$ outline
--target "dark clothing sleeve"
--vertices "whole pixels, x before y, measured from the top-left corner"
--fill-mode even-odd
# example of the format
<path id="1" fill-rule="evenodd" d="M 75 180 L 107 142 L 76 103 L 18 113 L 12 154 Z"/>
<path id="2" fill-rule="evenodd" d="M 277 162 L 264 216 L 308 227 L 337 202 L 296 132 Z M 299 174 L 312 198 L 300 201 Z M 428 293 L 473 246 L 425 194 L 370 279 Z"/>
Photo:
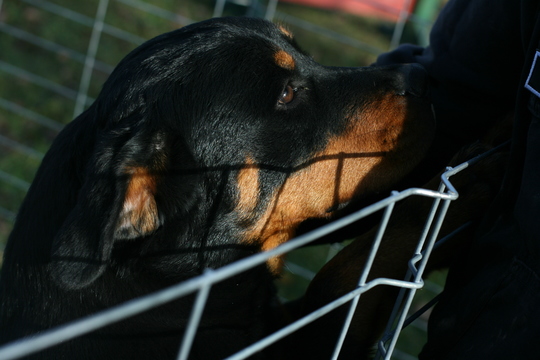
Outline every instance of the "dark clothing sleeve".
<path id="1" fill-rule="evenodd" d="M 416 46 L 404 45 L 391 52 L 381 55 L 377 61 L 378 65 L 401 63 L 419 63 L 425 67 L 431 79 L 431 98 L 436 113 L 438 132 L 434 147 L 425 163 L 435 162 L 438 153 L 452 154 L 461 146 L 478 139 L 500 119 L 513 114 L 512 154 L 503 189 L 504 204 L 506 213 L 513 213 L 522 233 L 527 235 L 528 249 L 540 255 L 540 243 L 537 239 L 539 229 L 535 226 L 540 214 L 540 166 L 537 161 L 540 157 L 540 126 L 536 126 L 540 105 L 540 98 L 527 91 L 524 86 L 532 65 L 535 54 L 540 45 L 540 0 L 450 0 L 441 13 L 430 34 L 430 46 L 424 49 Z M 517 198 L 517 209 L 512 208 Z"/>
<path id="2" fill-rule="evenodd" d="M 457 147 L 477 139 L 502 117 L 513 114 L 512 150 L 504 184 L 497 202 L 490 209 L 469 249 L 461 254 L 458 262 L 451 267 L 444 291 L 429 320 L 428 341 L 419 357 L 423 360 L 444 359 L 537 359 L 539 355 L 536 342 L 540 329 L 540 221 L 540 98 L 524 88 L 540 41 L 539 10 L 540 0 L 450 0 L 439 16 L 430 36 L 430 46 L 424 49 L 416 46 L 404 45 L 378 58 L 377 65 L 400 63 L 420 63 L 426 68 L 432 83 L 431 93 L 438 124 L 438 136 L 432 152 L 454 151 Z"/>
<path id="3" fill-rule="evenodd" d="M 425 49 L 410 45 L 404 45 L 391 52 L 381 55 L 377 61 L 377 65 L 400 63 L 418 63 L 424 66 L 430 75 L 432 82 L 431 95 L 437 118 L 439 134 L 448 143 L 461 144 L 475 140 L 498 119 L 512 111 L 514 107 L 525 57 L 536 18 L 535 14 L 538 1 L 500 0 L 455 0 L 448 3 L 443 10 L 433 28 L 430 37 L 430 46 Z"/>

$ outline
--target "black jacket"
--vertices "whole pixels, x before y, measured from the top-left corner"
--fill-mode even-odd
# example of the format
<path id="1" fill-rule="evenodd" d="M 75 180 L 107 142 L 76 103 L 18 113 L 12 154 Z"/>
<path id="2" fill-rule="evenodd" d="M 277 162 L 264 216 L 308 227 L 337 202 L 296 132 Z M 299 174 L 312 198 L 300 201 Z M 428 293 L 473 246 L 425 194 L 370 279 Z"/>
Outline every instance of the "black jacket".
<path id="1" fill-rule="evenodd" d="M 539 99 L 524 87 L 540 40 L 540 23 L 538 25 L 540 0 L 455 0 L 449 2 L 442 11 L 431 33 L 430 46 L 426 48 L 410 45 L 403 45 L 394 51 L 381 55 L 377 61 L 378 65 L 398 63 L 420 63 L 426 68 L 432 80 L 431 95 L 438 121 L 438 136 L 433 153 L 453 154 L 458 147 L 478 139 L 497 121 L 512 113 L 514 117 L 511 165 L 504 185 L 504 196 L 507 202 L 496 210 L 510 213 L 522 187 L 526 185 L 527 197 L 530 201 L 540 195 L 540 183 L 532 187 L 531 178 L 540 178 L 540 163 L 536 162 L 530 149 L 526 155 L 527 137 L 534 138 L 540 135 L 531 133 L 537 129 L 531 127 L 531 109 Z M 536 203 L 518 201 L 517 218 L 527 212 L 523 207 L 536 210 L 536 219 L 540 219 L 540 209 Z M 532 225 L 521 221 L 522 230 L 536 237 L 534 229 L 525 229 Z M 522 174 L 528 174 L 524 180 L 526 184 L 522 184 Z"/>
<path id="2" fill-rule="evenodd" d="M 540 45 L 540 0 L 450 0 L 441 13 L 432 31 L 428 48 L 405 45 L 378 58 L 377 65 L 397 63 L 420 63 L 427 69 L 432 81 L 431 94 L 438 122 L 438 138 L 431 153 L 451 155 L 459 146 L 478 139 L 494 122 L 513 113 L 511 157 L 504 184 L 499 197 L 478 233 L 470 252 L 463 255 L 463 261 L 451 268 L 443 296 L 431 315 L 428 333 L 428 341 L 419 359 L 540 359 L 536 343 L 540 328 L 540 253 L 540 97 L 525 87 Z M 540 81 L 540 60 L 537 65 L 538 74 L 528 82 Z"/>

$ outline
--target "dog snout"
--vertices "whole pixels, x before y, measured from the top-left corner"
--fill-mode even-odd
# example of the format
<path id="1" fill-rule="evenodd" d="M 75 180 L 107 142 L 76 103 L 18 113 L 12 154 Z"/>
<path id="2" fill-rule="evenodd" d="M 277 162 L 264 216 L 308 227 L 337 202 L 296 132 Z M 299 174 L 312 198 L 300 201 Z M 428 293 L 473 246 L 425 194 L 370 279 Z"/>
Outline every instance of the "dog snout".
<path id="1" fill-rule="evenodd" d="M 397 86 L 398 88 L 396 93 L 403 96 L 410 95 L 417 97 L 427 97 L 429 89 L 429 79 L 426 70 L 421 66 L 417 64 L 407 64 L 400 66 L 396 69 L 399 75 L 397 78 L 398 80 Z"/>

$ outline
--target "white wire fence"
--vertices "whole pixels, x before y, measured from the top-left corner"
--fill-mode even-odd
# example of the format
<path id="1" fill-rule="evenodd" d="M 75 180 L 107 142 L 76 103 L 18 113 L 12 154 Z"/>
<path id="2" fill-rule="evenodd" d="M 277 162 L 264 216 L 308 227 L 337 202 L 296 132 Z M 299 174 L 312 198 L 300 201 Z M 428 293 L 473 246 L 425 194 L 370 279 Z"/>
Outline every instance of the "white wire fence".
<path id="1" fill-rule="evenodd" d="M 231 356 L 226 359 L 245 359 L 304 326 L 325 315 L 346 303 L 350 303 L 348 316 L 344 323 L 332 358 L 337 359 L 357 305 L 362 294 L 377 286 L 392 286 L 402 289 L 384 335 L 378 345 L 378 358 L 391 359 L 400 333 L 406 322 L 407 315 L 416 291 L 424 286 L 423 274 L 432 251 L 436 245 L 445 240 L 436 241 L 450 203 L 458 198 L 458 193 L 450 181 L 450 177 L 472 165 L 479 158 L 476 158 L 449 169 L 441 177 L 441 183 L 437 191 L 418 188 L 413 188 L 399 192 L 394 192 L 391 196 L 343 218 L 298 237 L 272 250 L 257 254 L 215 270 L 209 268 L 201 275 L 163 290 L 125 303 L 101 312 L 45 332 L 28 339 L 22 339 L 13 343 L 0 347 L 0 360 L 16 359 L 56 345 L 159 306 L 189 294 L 196 293 L 196 298 L 188 325 L 179 350 L 178 359 L 188 359 L 190 349 L 212 285 L 266 262 L 269 258 L 281 255 L 306 245 L 320 238 L 376 212 L 382 210 L 384 214 L 373 242 L 369 256 L 359 277 L 358 286 L 350 292 Z M 409 270 L 404 279 L 378 278 L 367 280 L 395 205 L 399 202 L 411 196 L 421 196 L 433 199 L 433 203 L 418 241 L 415 251 L 409 262 Z"/>
<path id="2" fill-rule="evenodd" d="M 98 0 L 83 2 L 68 0 L 0 0 L 0 246 L 8 236 L 20 204 L 43 156 L 53 139 L 63 126 L 92 103 L 103 82 L 123 55 L 150 37 L 209 17 L 243 13 L 284 23 L 302 36 L 315 39 L 315 43 L 330 43 L 339 48 L 337 60 L 344 58 L 347 51 L 358 63 L 349 65 L 365 65 L 377 55 L 398 45 L 412 31 L 414 40 L 422 42 L 431 25 L 432 17 L 420 12 L 411 12 L 413 0 L 403 0 L 401 8 L 391 7 L 378 0 L 355 0 L 365 5 L 392 15 L 396 21 L 366 19 L 353 34 L 335 25 L 336 12 L 328 11 L 328 21 L 314 20 L 292 5 L 275 0 L 263 1 L 248 0 L 186 1 Z M 212 285 L 226 277 L 266 261 L 267 257 L 297 249 L 342 226 L 384 208 L 390 213 L 394 203 L 408 196 L 429 196 L 445 204 L 456 196 L 451 187 L 449 191 L 433 192 L 417 189 L 396 194 L 355 214 L 296 239 L 271 252 L 259 255 L 217 270 L 212 270 L 188 282 L 66 326 L 26 341 L 0 348 L 0 359 L 14 359 L 148 309 L 161 303 L 197 291 L 202 311 L 207 293 Z M 428 256 L 421 258 L 419 268 L 411 263 L 411 280 L 381 279 L 360 284 L 358 289 L 306 318 L 302 319 L 232 358 L 244 358 L 258 349 L 349 300 L 354 304 L 362 293 L 375 286 L 386 285 L 402 287 L 412 293 L 423 284 L 422 267 Z M 289 272 L 281 283 L 293 282 L 283 288 L 295 288 L 299 278 L 306 284 L 317 270 L 291 256 L 286 266 Z M 382 347 L 382 353 L 397 359 L 408 360 L 411 356 L 395 348 L 395 341 L 391 338 L 389 347 Z M 198 314 L 194 311 L 193 326 L 186 334 L 182 351 L 187 352 L 195 330 Z M 325 248 L 322 263 L 338 251 L 336 245 Z M 426 326 L 418 321 L 412 324 L 422 329 Z M 323 56 L 336 50 L 319 50 Z M 438 292 L 437 284 L 427 284 Z M 187 353 L 181 353 L 178 358 L 187 358 Z M 423 240 L 430 244 L 435 237 Z M 291 297 L 286 290 L 282 297 Z M 416 9 L 423 1 L 416 1 Z M 443 1 L 429 1 L 441 5 Z"/>

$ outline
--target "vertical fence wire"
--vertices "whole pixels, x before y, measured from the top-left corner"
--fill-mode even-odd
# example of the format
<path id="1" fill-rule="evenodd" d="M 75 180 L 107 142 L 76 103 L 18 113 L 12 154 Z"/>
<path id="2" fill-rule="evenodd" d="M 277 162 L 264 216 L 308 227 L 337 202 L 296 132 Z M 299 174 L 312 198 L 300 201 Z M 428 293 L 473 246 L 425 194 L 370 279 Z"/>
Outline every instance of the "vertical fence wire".
<path id="1" fill-rule="evenodd" d="M 20 0 L 26 3 L 42 9 L 85 26 L 93 27 L 95 23 L 95 19 L 59 5 L 50 2 L 45 0 Z M 110 24 L 103 23 L 103 27 L 102 32 L 131 43 L 135 45 L 138 45 L 145 41 L 145 39 L 129 32 L 118 28 Z"/>
<path id="2" fill-rule="evenodd" d="M 184 336 L 178 356 L 177 360 L 187 360 L 196 334 L 197 328 L 200 322 L 211 287 L 212 283 L 208 281 L 206 281 L 199 290 L 196 298 Z M 206 279 L 211 278 L 212 274 L 212 269 L 206 269 L 203 275 Z"/>
<path id="3" fill-rule="evenodd" d="M 365 287 L 368 276 L 370 272 L 383 237 L 395 205 L 395 203 L 390 203 L 385 210 L 382 219 L 367 260 L 358 282 L 358 287 Z M 361 294 L 358 294 L 351 302 L 347 316 L 345 320 L 338 340 L 332 357 L 333 360 L 337 360 L 351 323 L 358 304 L 360 299 Z M 391 194 L 396 195 L 396 191 Z"/>
<path id="4" fill-rule="evenodd" d="M 410 11 L 412 0 L 404 0 L 404 4 L 402 8 L 399 13 L 398 20 L 395 25 L 393 34 L 390 45 L 390 49 L 396 48 L 399 44 L 403 36 L 404 29 L 410 15 Z"/>
<path id="5" fill-rule="evenodd" d="M 88 97 L 88 91 L 93 71 L 100 40 L 104 25 L 104 22 L 107 11 L 109 0 L 99 0 L 99 3 L 93 26 L 92 32 L 86 56 L 85 62 L 75 106 L 73 117 L 74 118 L 80 114 L 84 109 L 87 103 Z"/>

